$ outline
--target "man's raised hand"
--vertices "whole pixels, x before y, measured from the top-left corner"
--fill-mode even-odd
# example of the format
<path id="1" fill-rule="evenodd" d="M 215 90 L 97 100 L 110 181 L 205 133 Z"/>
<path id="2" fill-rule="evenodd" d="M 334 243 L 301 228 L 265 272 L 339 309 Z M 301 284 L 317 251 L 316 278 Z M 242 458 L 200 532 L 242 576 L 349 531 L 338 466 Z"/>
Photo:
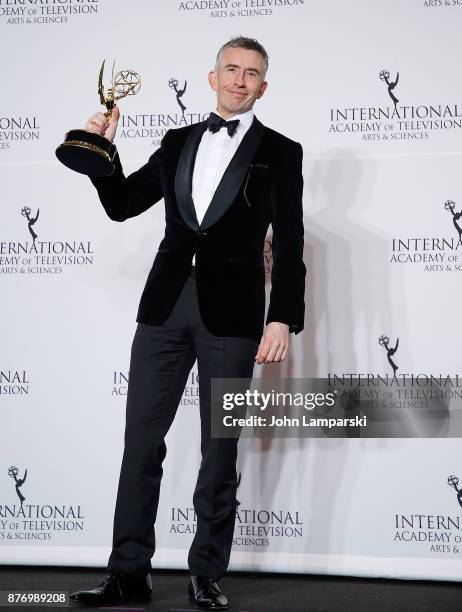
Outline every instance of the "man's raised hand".
<path id="1" fill-rule="evenodd" d="M 91 116 L 87 122 L 84 129 L 90 132 L 97 133 L 112 142 L 115 136 L 120 115 L 119 107 L 115 106 L 109 119 L 109 121 L 102 112 L 98 112 Z"/>

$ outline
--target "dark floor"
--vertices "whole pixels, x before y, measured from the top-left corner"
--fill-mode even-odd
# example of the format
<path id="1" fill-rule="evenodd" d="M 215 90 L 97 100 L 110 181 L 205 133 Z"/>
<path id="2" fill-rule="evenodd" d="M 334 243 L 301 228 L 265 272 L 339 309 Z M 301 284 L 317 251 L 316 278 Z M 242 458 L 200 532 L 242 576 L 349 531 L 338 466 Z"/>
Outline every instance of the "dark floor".
<path id="1" fill-rule="evenodd" d="M 298 575 L 230 573 L 219 584 L 229 598 L 232 612 L 458 612 L 462 612 L 462 583 L 419 581 L 406 581 Z M 48 590 L 72 592 L 81 589 L 94 588 L 106 575 L 105 571 L 91 569 L 73 568 L 2 566 L 0 570 L 0 591 Z M 188 579 L 186 572 L 161 571 L 152 571 L 153 597 L 151 604 L 131 605 L 95 609 L 136 611 L 147 610 L 169 612 L 184 612 L 196 610 L 189 602 L 186 594 Z M 35 608 L 15 606 L 13 610 L 26 612 Z M 59 610 L 60 608 L 40 606 L 40 610 Z M 71 602 L 71 608 L 90 609 Z"/>

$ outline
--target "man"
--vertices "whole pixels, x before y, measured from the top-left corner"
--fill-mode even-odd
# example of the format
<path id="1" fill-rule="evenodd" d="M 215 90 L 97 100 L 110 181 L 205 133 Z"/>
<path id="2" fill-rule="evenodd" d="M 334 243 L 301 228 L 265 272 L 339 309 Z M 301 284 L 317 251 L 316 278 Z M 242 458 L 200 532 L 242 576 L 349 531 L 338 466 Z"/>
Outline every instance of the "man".
<path id="1" fill-rule="evenodd" d="M 199 380 L 202 460 L 193 499 L 198 527 L 188 557 L 190 573 L 189 596 L 198 607 L 211 610 L 228 609 L 228 601 L 217 583 L 228 567 L 235 520 L 237 439 L 220 439 L 210 437 L 211 378 L 251 378 L 254 364 L 277 362 L 286 358 L 290 332 L 298 333 L 303 329 L 305 266 L 303 262 L 302 146 L 262 125 L 253 114 L 253 105 L 266 91 L 267 52 L 256 40 L 240 37 L 228 41 L 218 52 L 215 69 L 209 73 L 209 82 L 217 97 L 216 113 L 212 113 L 207 121 L 166 132 L 160 147 L 142 168 L 125 178 L 118 156 L 114 174 L 108 178 L 92 179 L 109 218 L 119 221 L 138 215 L 164 197 L 166 228 L 139 304 L 138 325 L 132 348 L 126 415 L 125 444 L 114 519 L 113 547 L 108 564 L 109 576 L 95 590 L 74 592 L 72 598 L 83 603 L 98 604 L 149 600 L 151 595 L 150 560 L 155 550 L 154 525 L 158 503 L 163 460 L 167 451 L 164 440 L 174 417 L 190 371 L 197 358 Z M 264 240 L 270 223 L 273 229 L 272 289 L 264 330 L 265 278 L 263 259 Z M 116 108 L 109 123 L 101 112 L 94 115 L 85 128 L 113 140 L 120 112 Z"/>

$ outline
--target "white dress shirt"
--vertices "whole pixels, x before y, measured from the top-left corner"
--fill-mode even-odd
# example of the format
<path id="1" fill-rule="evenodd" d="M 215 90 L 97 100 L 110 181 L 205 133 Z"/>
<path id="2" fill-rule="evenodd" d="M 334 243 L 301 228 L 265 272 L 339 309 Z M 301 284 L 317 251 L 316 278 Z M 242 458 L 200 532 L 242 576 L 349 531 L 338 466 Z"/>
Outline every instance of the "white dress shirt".
<path id="1" fill-rule="evenodd" d="M 239 119 L 239 123 L 233 136 L 229 136 L 226 128 L 222 128 L 214 133 L 208 130 L 204 130 L 198 149 L 195 161 L 192 180 L 192 198 L 194 203 L 196 215 L 200 225 L 210 204 L 216 189 L 226 169 L 237 150 L 245 134 L 252 124 L 254 115 L 252 109 L 244 113 L 230 117 L 230 121 Z M 195 255 L 191 264 L 195 266 Z"/>

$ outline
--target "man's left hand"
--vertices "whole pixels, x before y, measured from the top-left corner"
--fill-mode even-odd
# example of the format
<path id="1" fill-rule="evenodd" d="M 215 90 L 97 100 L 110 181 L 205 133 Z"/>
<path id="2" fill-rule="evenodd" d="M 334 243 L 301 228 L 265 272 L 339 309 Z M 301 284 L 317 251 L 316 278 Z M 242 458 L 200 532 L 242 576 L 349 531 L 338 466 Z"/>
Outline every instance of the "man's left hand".
<path id="1" fill-rule="evenodd" d="M 266 327 L 258 348 L 258 351 L 254 361 L 259 364 L 263 363 L 278 362 L 284 360 L 288 351 L 289 343 L 289 327 L 287 324 L 278 322 L 270 322 Z"/>

